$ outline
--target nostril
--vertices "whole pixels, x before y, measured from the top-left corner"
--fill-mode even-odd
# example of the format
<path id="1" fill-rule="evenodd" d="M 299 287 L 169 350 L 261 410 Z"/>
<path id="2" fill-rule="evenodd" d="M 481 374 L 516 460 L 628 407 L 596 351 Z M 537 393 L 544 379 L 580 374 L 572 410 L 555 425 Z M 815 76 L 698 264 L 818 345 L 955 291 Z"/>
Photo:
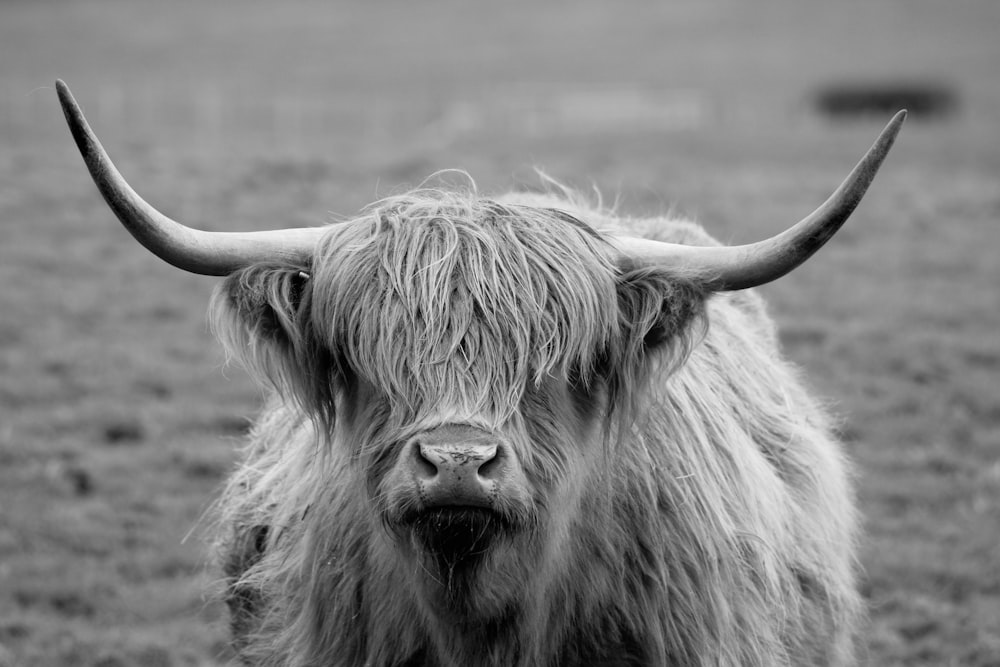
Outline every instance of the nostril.
<path id="1" fill-rule="evenodd" d="M 413 444 L 413 455 L 416 473 L 418 477 L 425 479 L 431 479 L 438 475 L 438 467 L 432 460 L 428 458 L 419 442 Z"/>
<path id="2" fill-rule="evenodd" d="M 481 464 L 477 470 L 478 477 L 488 480 L 493 479 L 497 477 L 501 468 L 501 458 L 500 451 L 496 450 L 490 458 Z"/>

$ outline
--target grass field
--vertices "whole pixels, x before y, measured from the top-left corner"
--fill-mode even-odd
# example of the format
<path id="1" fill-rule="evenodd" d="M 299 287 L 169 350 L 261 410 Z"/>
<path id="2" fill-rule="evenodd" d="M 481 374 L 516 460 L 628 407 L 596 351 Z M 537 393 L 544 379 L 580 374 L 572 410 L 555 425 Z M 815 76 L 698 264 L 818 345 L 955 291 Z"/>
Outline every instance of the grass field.
<path id="1" fill-rule="evenodd" d="M 857 465 L 860 502 L 867 529 L 862 555 L 871 614 L 868 660 L 872 665 L 1000 665 L 1000 39 L 1000 4 L 987 0 L 856 0 L 819 4 L 792 0 L 639 2 L 345 2 L 228 0 L 205 3 L 0 1 L 0 665 L 215 665 L 229 661 L 224 608 L 213 598 L 219 573 L 209 561 L 210 506 L 260 396 L 241 370 L 226 367 L 203 317 L 214 280 L 180 273 L 143 251 L 114 220 L 90 183 L 61 117 L 52 83 L 66 78 L 121 171 L 157 207 L 197 227 L 237 230 L 321 223 L 446 168 L 466 168 L 486 193 L 537 183 L 534 166 L 580 188 L 597 187 L 629 214 L 674 212 L 695 217 L 722 240 L 744 242 L 772 234 L 813 209 L 854 165 L 888 117 L 832 122 L 815 113 L 810 100 L 824 84 L 937 80 L 955 91 L 960 106 L 945 119 L 911 118 L 868 197 L 844 231 L 806 267 L 765 290 L 787 349 L 842 418 L 845 443 Z"/>

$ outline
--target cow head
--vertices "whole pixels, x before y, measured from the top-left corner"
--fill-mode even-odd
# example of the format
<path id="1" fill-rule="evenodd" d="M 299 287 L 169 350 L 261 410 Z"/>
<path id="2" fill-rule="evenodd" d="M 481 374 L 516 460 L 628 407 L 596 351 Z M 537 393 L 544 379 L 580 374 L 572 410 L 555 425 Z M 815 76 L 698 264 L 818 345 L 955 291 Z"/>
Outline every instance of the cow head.
<path id="1" fill-rule="evenodd" d="M 424 600 L 439 614 L 493 618 L 519 597 L 550 551 L 558 550 L 587 488 L 596 488 L 609 454 L 606 446 L 636 382 L 642 381 L 653 349 L 660 365 L 681 357 L 696 334 L 705 289 L 694 280 L 649 267 L 622 270 L 612 262 L 613 247 L 591 227 L 559 210 L 495 202 L 466 193 L 423 190 L 377 202 L 352 221 L 328 227 L 307 265 L 258 263 L 236 271 L 222 284 L 212 310 L 220 337 L 260 375 L 271 380 L 315 419 L 323 440 L 339 451 L 387 537 L 396 568 L 413 569 Z"/>

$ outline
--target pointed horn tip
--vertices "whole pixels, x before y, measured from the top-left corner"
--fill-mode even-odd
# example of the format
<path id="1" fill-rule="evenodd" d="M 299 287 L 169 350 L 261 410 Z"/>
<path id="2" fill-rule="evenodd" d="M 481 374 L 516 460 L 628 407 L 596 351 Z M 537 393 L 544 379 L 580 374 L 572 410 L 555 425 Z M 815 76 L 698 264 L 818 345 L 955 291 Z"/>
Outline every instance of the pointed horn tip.
<path id="1" fill-rule="evenodd" d="M 67 84 L 61 79 L 57 79 L 55 82 L 56 91 L 61 101 L 65 104 L 67 100 L 73 100 L 72 94 Z"/>
<path id="2" fill-rule="evenodd" d="M 879 134 L 874 143 L 858 165 L 858 168 L 865 164 L 871 171 L 872 178 L 895 143 L 908 112 L 905 108 L 895 114 Z M 851 180 L 855 172 L 847 179 Z"/>
<path id="3" fill-rule="evenodd" d="M 67 84 L 61 79 L 57 79 L 55 85 L 58 97 L 62 108 L 68 119 L 72 116 L 76 117 L 78 116 L 82 118 L 82 112 Z"/>
<path id="4" fill-rule="evenodd" d="M 882 136 L 890 137 L 893 141 L 899 132 L 903 123 L 907 117 L 908 113 L 907 109 L 901 109 L 893 116 L 882 132 Z"/>
<path id="5" fill-rule="evenodd" d="M 889 125 L 897 127 L 901 126 L 907 117 L 908 113 L 908 109 L 901 109 L 896 113 L 890 121 Z"/>

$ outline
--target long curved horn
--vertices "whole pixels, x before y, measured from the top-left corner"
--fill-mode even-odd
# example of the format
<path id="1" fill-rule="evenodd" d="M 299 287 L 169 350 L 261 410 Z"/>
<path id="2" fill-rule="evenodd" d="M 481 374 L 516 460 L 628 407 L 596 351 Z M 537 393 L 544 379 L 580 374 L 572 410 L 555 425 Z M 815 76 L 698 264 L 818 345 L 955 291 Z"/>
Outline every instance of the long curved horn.
<path id="1" fill-rule="evenodd" d="M 621 253 L 620 263 L 629 266 L 657 266 L 683 270 L 703 277 L 703 284 L 711 291 L 739 290 L 761 285 L 779 278 L 799 266 L 828 241 L 846 221 L 860 201 L 892 146 L 906 116 L 905 109 L 895 115 L 860 162 L 826 202 L 794 226 L 771 238 L 752 244 L 737 246 L 688 246 L 635 238 L 621 238 L 614 240 Z"/>
<path id="2" fill-rule="evenodd" d="M 294 264 L 305 264 L 324 228 L 299 228 L 243 233 L 211 232 L 192 229 L 165 216 L 141 198 L 128 184 L 115 167 L 89 125 L 66 84 L 58 79 L 56 87 L 67 122 L 92 178 L 109 206 L 129 232 L 144 246 L 166 262 L 189 272 L 205 275 L 223 276 L 255 262 L 272 261 L 287 261 Z"/>

